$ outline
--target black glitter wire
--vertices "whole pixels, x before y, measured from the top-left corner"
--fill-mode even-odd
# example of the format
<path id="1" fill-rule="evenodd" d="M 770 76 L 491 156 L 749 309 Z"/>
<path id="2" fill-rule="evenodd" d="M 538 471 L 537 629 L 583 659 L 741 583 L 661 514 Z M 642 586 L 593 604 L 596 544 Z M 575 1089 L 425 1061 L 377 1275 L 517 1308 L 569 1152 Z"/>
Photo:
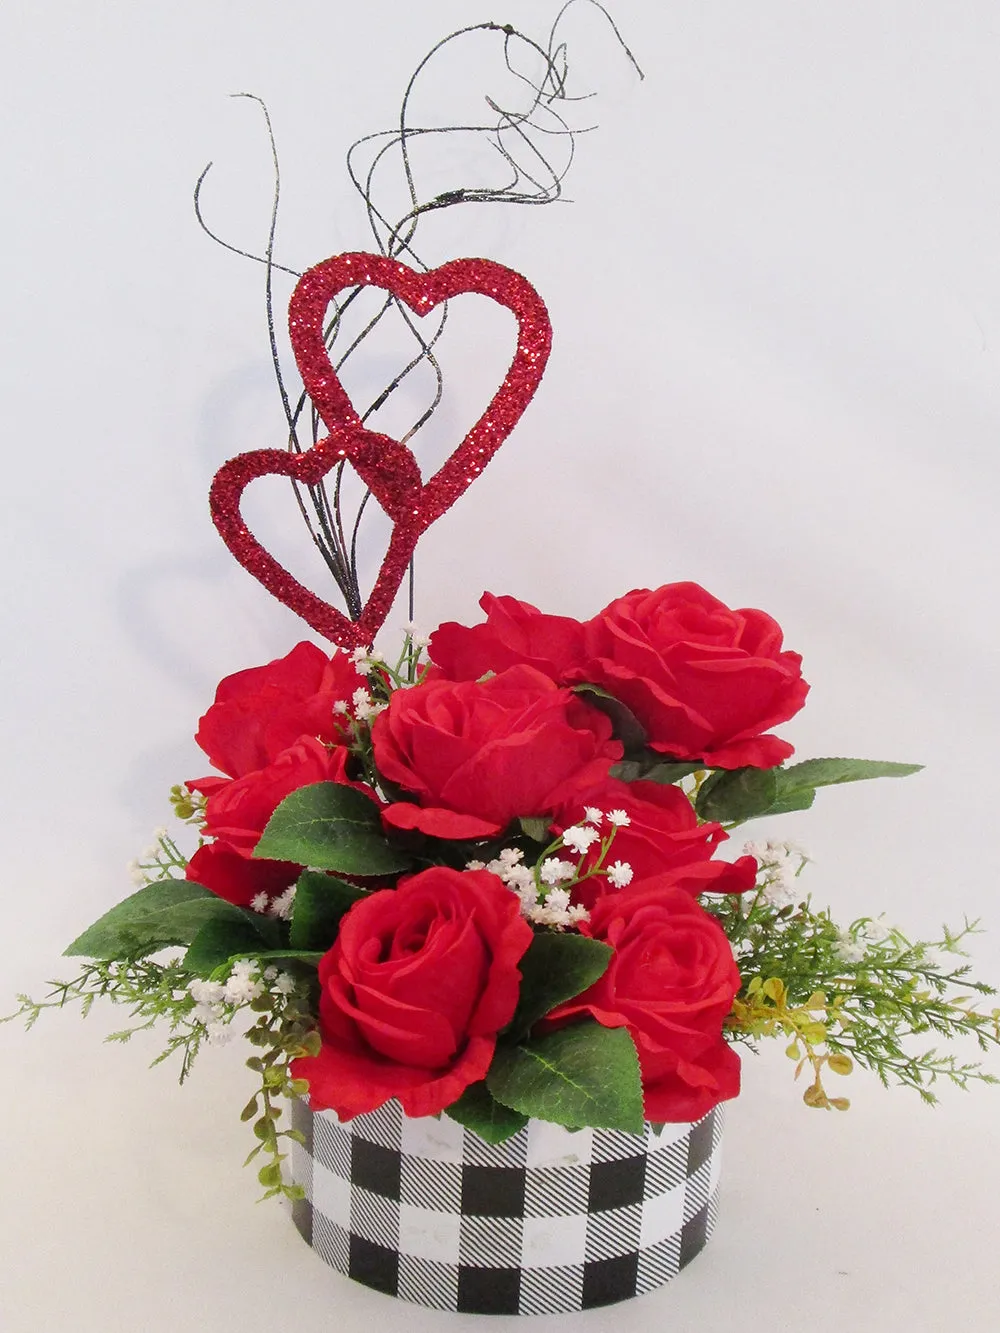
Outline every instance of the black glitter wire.
<path id="1" fill-rule="evenodd" d="M 555 39 L 564 15 L 578 3 L 591 3 L 607 20 L 618 43 L 641 79 L 644 75 L 607 10 L 596 0 L 567 0 L 555 18 L 545 47 L 511 25 L 488 22 L 463 27 L 438 41 L 422 59 L 407 83 L 396 128 L 363 136 L 348 149 L 346 164 L 350 179 L 363 200 L 372 234 L 381 254 L 396 258 L 405 252 L 412 263 L 426 272 L 427 266 L 411 246 L 422 214 L 466 203 L 546 204 L 562 199 L 562 184 L 575 156 L 575 136 L 595 128 L 572 129 L 553 104 L 588 100 L 592 92 L 573 97 L 567 91 L 568 45 Z M 517 112 L 503 107 L 486 94 L 483 98 L 497 120 L 489 124 L 419 127 L 408 124 L 409 105 L 423 73 L 443 48 L 479 33 L 502 34 L 505 68 L 531 92 L 528 107 Z M 410 151 L 410 142 L 427 135 L 484 134 L 513 173 L 502 187 L 460 187 L 420 201 Z M 357 620 L 362 608 L 357 565 L 357 544 L 361 520 L 372 492 L 363 495 L 347 542 L 341 508 L 344 463 L 335 468 L 333 503 L 323 483 L 307 488 L 292 480 L 297 504 L 312 539 L 343 594 L 351 617 Z M 229 250 L 266 266 L 265 300 L 272 361 L 288 429 L 288 449 L 302 453 L 297 427 L 308 404 L 312 443 L 319 439 L 320 419 L 303 391 L 292 408 L 286 391 L 274 331 L 272 289 L 275 270 L 299 277 L 299 272 L 274 260 L 274 248 L 280 197 L 280 165 L 271 121 L 265 102 L 254 94 L 235 94 L 256 101 L 263 112 L 273 164 L 274 184 L 267 248 L 261 257 L 225 241 L 207 226 L 201 210 L 201 193 L 211 162 L 197 180 L 194 202 L 197 221 L 211 238 Z M 416 353 L 360 415 L 363 423 L 382 407 L 413 371 L 425 362 L 433 372 L 435 385 L 432 400 L 400 441 L 407 444 L 433 415 L 443 396 L 443 375 L 433 349 L 445 330 L 449 303 L 441 303 L 434 332 L 425 341 L 408 307 L 389 293 L 381 306 L 334 363 L 338 372 L 393 309 L 417 344 Z M 376 176 L 397 149 L 411 208 L 393 225 L 375 203 Z M 344 314 L 366 288 L 357 287 L 332 304 L 333 312 L 324 329 L 324 341 L 331 354 L 342 330 Z M 531 135 L 556 136 L 567 141 L 566 164 L 556 169 Z M 536 80 L 516 69 L 511 55 L 517 42 L 542 61 L 543 74 Z M 503 136 L 510 134 L 536 161 L 531 172 L 510 151 Z M 354 164 L 359 151 L 382 140 L 362 180 Z M 411 560 L 408 583 L 409 619 L 414 615 L 414 572 Z M 314 527 L 302 490 L 306 490 L 318 527 Z"/>

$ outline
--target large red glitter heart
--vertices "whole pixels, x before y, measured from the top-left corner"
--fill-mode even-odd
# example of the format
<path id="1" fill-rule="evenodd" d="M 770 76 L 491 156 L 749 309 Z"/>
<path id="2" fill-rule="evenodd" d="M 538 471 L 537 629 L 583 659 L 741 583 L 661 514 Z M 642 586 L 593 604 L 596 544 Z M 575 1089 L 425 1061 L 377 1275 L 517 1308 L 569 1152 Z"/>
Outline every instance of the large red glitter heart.
<path id="1" fill-rule="evenodd" d="M 368 646 L 388 615 L 420 533 L 414 518 L 422 481 L 411 451 L 390 438 L 365 429 L 340 429 L 301 454 L 268 448 L 241 454 L 226 462 L 217 472 L 210 490 L 210 507 L 214 523 L 235 558 L 277 598 L 304 619 L 318 633 L 343 647 Z M 251 480 L 268 475 L 288 476 L 306 485 L 317 485 L 332 469 L 345 460 L 350 462 L 394 524 L 387 553 L 373 588 L 358 620 L 353 621 L 303 586 L 263 548 L 243 521 L 240 509 L 242 493 Z"/>
<path id="2" fill-rule="evenodd" d="M 545 368 L 551 344 L 551 327 L 543 301 L 524 277 L 506 267 L 485 259 L 458 259 L 422 274 L 388 257 L 349 252 L 326 260 L 306 272 L 295 287 L 289 306 L 290 339 L 305 388 L 329 430 L 362 425 L 330 361 L 323 335 L 326 313 L 331 300 L 344 289 L 362 284 L 382 289 L 401 299 L 420 317 L 427 314 L 443 301 L 466 292 L 483 295 L 510 309 L 519 323 L 517 348 L 505 378 L 487 408 L 439 471 L 422 488 L 415 520 L 421 532 L 445 512 L 475 479 L 509 434 L 532 398 Z"/>

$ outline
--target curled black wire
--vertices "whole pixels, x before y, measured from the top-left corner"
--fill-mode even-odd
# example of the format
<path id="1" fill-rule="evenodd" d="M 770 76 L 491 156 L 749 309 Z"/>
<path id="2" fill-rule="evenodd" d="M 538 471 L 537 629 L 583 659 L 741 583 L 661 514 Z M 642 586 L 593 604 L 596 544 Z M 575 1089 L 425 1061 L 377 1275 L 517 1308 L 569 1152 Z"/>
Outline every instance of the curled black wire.
<path id="1" fill-rule="evenodd" d="M 588 100 L 594 94 L 571 95 L 567 88 L 569 67 L 567 43 L 557 38 L 566 13 L 577 3 L 589 3 L 605 17 L 617 42 L 641 79 L 644 74 L 600 0 L 565 0 L 543 44 L 509 24 L 483 22 L 462 28 L 437 41 L 416 67 L 404 90 L 397 126 L 358 138 L 347 151 L 346 164 L 351 182 L 364 203 L 369 226 L 379 253 L 428 270 L 413 243 L 420 219 L 427 213 L 470 204 L 546 205 L 561 200 L 564 181 L 574 159 L 577 135 L 596 126 L 571 127 L 563 112 L 569 104 Z M 463 49 L 482 36 L 501 43 L 504 67 L 524 89 L 524 102 L 508 107 L 484 93 L 490 116 L 488 122 L 430 127 L 410 123 L 413 98 L 440 52 L 461 42 Z M 366 423 L 419 367 L 426 365 L 434 373 L 431 399 L 401 439 L 407 445 L 429 420 L 442 400 L 443 378 L 435 350 L 448 322 L 448 302 L 436 308 L 434 328 L 425 337 L 408 307 L 390 293 L 346 347 L 342 347 L 345 314 L 366 288 L 357 286 L 332 302 L 323 337 L 338 372 L 386 317 L 398 317 L 415 344 L 413 355 L 359 416 Z M 274 183 L 267 246 L 262 256 L 233 245 L 209 228 L 202 211 L 202 190 L 212 162 L 200 174 L 193 194 L 197 220 L 209 236 L 226 249 L 264 265 L 266 314 L 273 367 L 287 426 L 289 450 L 302 453 L 304 431 L 311 446 L 319 439 L 323 424 L 304 390 L 293 403 L 287 391 L 274 331 L 273 278 L 275 271 L 299 277 L 299 271 L 277 262 L 274 255 L 281 186 L 278 152 L 268 109 L 259 96 L 243 93 L 262 108 L 272 159 Z M 298 507 L 313 542 L 342 593 L 351 619 L 359 619 L 363 605 L 359 582 L 357 548 L 361 521 L 372 492 L 366 490 L 347 532 L 341 507 L 344 465 L 333 469 L 333 495 L 323 483 L 311 486 L 292 481 Z M 504 184 L 464 186 L 422 198 L 410 148 L 418 140 L 439 135 L 484 137 L 505 165 Z M 394 223 L 378 201 L 388 172 L 402 171 L 410 206 Z M 414 580 L 411 560 L 408 588 L 409 618 L 413 620 Z M 534 61 L 534 72 L 521 66 Z"/>

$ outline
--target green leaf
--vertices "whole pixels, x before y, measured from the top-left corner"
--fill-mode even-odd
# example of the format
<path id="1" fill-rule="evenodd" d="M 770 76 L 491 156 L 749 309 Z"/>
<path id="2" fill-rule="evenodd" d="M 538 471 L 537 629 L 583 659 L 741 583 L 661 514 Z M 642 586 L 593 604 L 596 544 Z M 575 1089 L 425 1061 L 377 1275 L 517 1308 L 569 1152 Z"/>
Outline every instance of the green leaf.
<path id="1" fill-rule="evenodd" d="M 260 1184 L 264 1186 L 279 1187 L 282 1181 L 281 1170 L 281 1166 L 279 1161 L 272 1161 L 267 1164 L 258 1171 L 258 1180 Z"/>
<path id="2" fill-rule="evenodd" d="M 768 814 L 782 814 L 811 807 L 818 787 L 883 777 L 902 777 L 921 770 L 921 765 L 842 758 L 822 758 L 804 761 L 787 769 L 781 768 L 773 770 L 777 780 L 777 797 Z"/>
<path id="3" fill-rule="evenodd" d="M 296 789 L 279 805 L 269 820 L 253 854 L 257 858 L 296 862 L 307 866 L 351 875 L 372 876 L 395 873 L 409 868 L 410 860 L 388 842 L 382 830 L 378 807 L 364 793 L 342 783 L 321 782 Z"/>
<path id="4" fill-rule="evenodd" d="M 244 921 L 244 914 L 239 909 L 202 886 L 183 879 L 167 879 L 144 887 L 114 907 L 86 930 L 64 952 L 64 956 L 83 956 L 100 959 L 110 959 L 153 952 L 168 945 L 189 945 L 204 925 L 211 920 Z"/>
<path id="5" fill-rule="evenodd" d="M 550 819 L 543 817 L 523 817 L 518 821 L 524 834 L 535 842 L 542 843 L 547 843 L 551 840 L 549 831 Z"/>
<path id="6" fill-rule="evenodd" d="M 833 785 L 882 777 L 903 777 L 922 770 L 923 765 L 847 758 L 819 758 L 804 761 L 786 769 L 778 770 L 779 786 L 779 797 L 784 797 L 787 791 Z"/>
<path id="7" fill-rule="evenodd" d="M 298 878 L 290 932 L 290 944 L 296 949 L 325 951 L 332 945 L 337 935 L 341 919 L 354 904 L 366 895 L 366 891 L 322 872 L 306 870 Z"/>
<path id="8" fill-rule="evenodd" d="M 528 1117 L 498 1102 L 491 1094 L 484 1080 L 469 1086 L 458 1100 L 446 1109 L 446 1114 L 455 1121 L 472 1130 L 488 1143 L 497 1144 L 509 1138 L 528 1123 Z"/>
<path id="9" fill-rule="evenodd" d="M 605 972 L 614 950 L 605 943 L 575 934 L 541 933 L 536 935 L 519 964 L 522 978 L 518 1004 L 509 1027 L 510 1033 L 517 1038 L 526 1034 L 535 1023 L 558 1004 L 579 994 L 595 982 Z"/>
<path id="10" fill-rule="evenodd" d="M 778 779 L 778 798 L 766 813 L 773 815 L 778 815 L 811 808 L 814 802 L 816 791 L 814 787 L 789 788 L 786 794 L 783 787 L 781 770 L 776 770 L 776 775 Z"/>
<path id="11" fill-rule="evenodd" d="M 643 1128 L 643 1101 L 638 1059 L 634 1043 L 625 1028 L 606 1028 L 590 1020 L 562 1028 L 523 1045 L 499 1046 L 486 1082 L 495 1099 L 527 1115 L 576 1128 L 591 1126 L 617 1129 L 638 1134 Z"/>
<path id="12" fill-rule="evenodd" d="M 268 949 L 268 943 L 244 914 L 240 913 L 240 919 L 226 918 L 209 920 L 201 927 L 184 956 L 182 966 L 202 977 L 208 977 L 215 969 L 235 957 L 255 956 L 263 949 Z"/>
<path id="13" fill-rule="evenodd" d="M 326 950 L 300 950 L 290 947 L 264 950 L 254 950 L 252 957 L 263 960 L 280 960 L 301 961 L 314 968 L 325 954 Z"/>
<path id="14" fill-rule="evenodd" d="M 622 741 L 625 751 L 628 752 L 644 748 L 647 738 L 646 731 L 631 710 L 623 703 L 603 688 L 589 683 L 582 683 L 571 687 L 573 692 L 586 696 L 587 701 L 608 716 L 612 723 L 614 736 Z"/>
<path id="15" fill-rule="evenodd" d="M 610 768 L 610 775 L 623 781 L 630 782 L 638 780 L 653 781 L 663 784 L 675 783 L 687 776 L 706 767 L 703 762 L 685 763 L 665 761 L 653 751 L 646 751 L 640 756 L 633 756 L 618 763 Z"/>
<path id="16" fill-rule="evenodd" d="M 700 789 L 696 803 L 697 814 L 703 819 L 728 823 L 740 823 L 768 812 L 774 805 L 778 795 L 778 780 L 775 770 L 746 767 L 733 770 L 718 770 L 707 779 Z"/>

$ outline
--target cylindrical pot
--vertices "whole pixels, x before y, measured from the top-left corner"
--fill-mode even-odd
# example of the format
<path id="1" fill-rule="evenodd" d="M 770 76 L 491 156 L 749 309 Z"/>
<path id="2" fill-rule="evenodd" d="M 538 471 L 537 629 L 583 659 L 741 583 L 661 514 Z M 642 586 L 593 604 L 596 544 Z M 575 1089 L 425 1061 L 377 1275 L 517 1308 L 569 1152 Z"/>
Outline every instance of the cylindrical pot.
<path id="1" fill-rule="evenodd" d="M 305 1102 L 297 1102 L 293 1119 L 307 1141 L 292 1152 L 292 1173 L 308 1196 L 293 1208 L 294 1222 L 307 1243 L 336 1271 L 403 1300 L 440 1310 L 504 1314 L 541 1314 L 603 1306 L 653 1289 L 673 1278 L 703 1247 L 715 1224 L 723 1112 L 720 1106 L 695 1124 L 666 1125 L 658 1134 L 648 1124 L 641 1136 L 596 1128 L 573 1131 L 536 1119 L 502 1145 L 490 1145 L 446 1116 L 410 1119 L 396 1102 L 342 1124 L 333 1112 L 311 1112 Z"/>

